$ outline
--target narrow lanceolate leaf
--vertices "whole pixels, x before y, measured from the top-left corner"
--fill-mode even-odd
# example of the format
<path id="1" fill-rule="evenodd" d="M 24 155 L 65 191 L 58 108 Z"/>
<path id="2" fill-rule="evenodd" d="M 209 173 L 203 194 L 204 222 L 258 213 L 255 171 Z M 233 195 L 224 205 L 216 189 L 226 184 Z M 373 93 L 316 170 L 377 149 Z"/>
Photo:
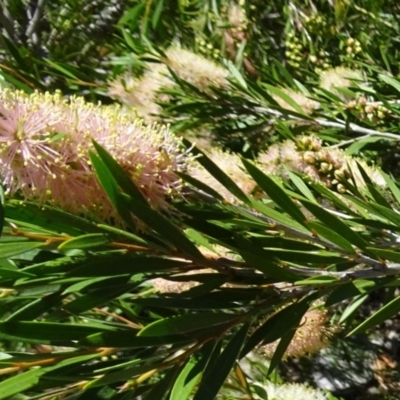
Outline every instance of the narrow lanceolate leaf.
<path id="1" fill-rule="evenodd" d="M 90 326 L 91 325 L 77 325 L 57 323 L 37 322 L 15 321 L 0 322 L 0 338 L 8 340 L 21 340 L 33 343 L 57 341 L 73 341 L 78 340 L 95 333 L 108 331 L 114 329 L 104 324 L 102 328 Z"/>
<path id="2" fill-rule="evenodd" d="M 11 396 L 21 393 L 34 387 L 39 383 L 39 379 L 44 375 L 52 371 L 74 364 L 79 364 L 97 357 L 97 354 L 90 354 L 81 356 L 73 357 L 62 360 L 54 365 L 43 368 L 34 368 L 28 371 L 16 375 L 10 378 L 3 380 L 0 384 L 0 400 L 15 398 Z"/>
<path id="3" fill-rule="evenodd" d="M 349 319 L 359 308 L 369 297 L 369 295 L 367 294 L 361 294 L 357 296 L 356 296 L 353 301 L 349 304 L 343 312 L 338 322 L 339 324 L 343 323 Z"/>
<path id="4" fill-rule="evenodd" d="M 143 398 L 143 400 L 153 400 L 155 399 L 164 400 L 166 399 L 171 387 L 178 375 L 180 370 L 180 365 L 176 365 L 170 368 L 163 378 L 156 383 L 152 388 Z"/>
<path id="5" fill-rule="evenodd" d="M 340 282 L 338 278 L 330 276 L 320 275 L 322 276 L 316 276 L 301 280 L 295 282 L 296 285 L 311 285 L 313 286 L 318 285 L 322 285 L 331 284 L 335 282 Z"/>
<path id="6" fill-rule="evenodd" d="M 113 205 L 122 218 L 132 227 L 134 224 L 131 214 L 135 214 L 137 218 L 141 220 L 180 250 L 190 255 L 198 260 L 206 261 L 195 245 L 183 234 L 181 230 L 172 223 L 171 220 L 151 208 L 139 190 L 126 174 L 126 173 L 118 164 L 101 146 L 94 142 L 94 145 L 99 155 L 90 152 L 90 157 L 101 185 L 104 189 Z"/>
<path id="7" fill-rule="evenodd" d="M 347 240 L 338 232 L 331 229 L 326 225 L 316 221 L 307 221 L 307 225 L 311 230 L 329 241 L 347 252 L 352 254 L 356 254 L 355 250 L 351 243 Z"/>
<path id="8" fill-rule="evenodd" d="M 384 179 L 388 187 L 392 193 L 398 204 L 399 203 L 400 205 L 400 190 L 399 188 L 391 177 L 382 171 L 380 173 Z"/>
<path id="9" fill-rule="evenodd" d="M 25 253 L 43 246 L 43 243 L 39 242 L 23 241 L 18 241 L 16 242 L 8 242 L 0 243 L 0 259 L 13 257 L 17 255 Z"/>
<path id="10" fill-rule="evenodd" d="M 238 358 L 249 328 L 249 324 L 245 323 L 240 329 L 232 338 L 226 346 L 220 355 L 206 370 L 203 378 L 193 400 L 214 400 L 225 381 Z"/>
<path id="11" fill-rule="evenodd" d="M 391 317 L 396 314 L 400 311 L 400 295 L 385 305 L 380 309 L 368 318 L 346 335 L 349 336 L 363 332 L 387 320 Z"/>
<path id="12" fill-rule="evenodd" d="M 29 303 L 25 306 L 19 309 L 8 317 L 6 321 L 28 320 L 32 320 L 37 318 L 50 309 L 59 305 L 65 296 L 58 292 L 50 294 L 46 296 L 40 297 Z"/>
<path id="13" fill-rule="evenodd" d="M 73 249 L 89 249 L 101 246 L 105 246 L 111 242 L 107 234 L 100 233 L 90 234 L 80 236 L 66 241 L 61 244 L 58 248 L 58 250 L 63 251 Z"/>
<path id="14" fill-rule="evenodd" d="M 186 363 L 184 367 L 176 380 L 172 389 L 171 394 L 169 400 L 187 400 L 190 396 L 194 388 L 199 381 L 208 362 L 214 348 L 214 343 L 210 342 L 201 349 L 199 353 L 189 359 Z"/>
<path id="15" fill-rule="evenodd" d="M 42 231 L 46 234 L 58 234 L 63 233 L 73 236 L 85 233 L 94 233 L 99 231 L 95 224 L 81 217 L 71 214 L 60 209 L 49 206 L 38 206 L 38 204 L 25 201 L 21 205 L 20 201 L 14 200 L 7 200 L 5 207 L 5 212 L 7 220 L 11 220 L 19 227 L 28 227 L 31 232 Z"/>
<path id="16" fill-rule="evenodd" d="M 271 359 L 267 374 L 268 375 L 270 375 L 275 369 L 278 365 L 282 359 L 296 332 L 296 329 L 292 329 L 282 336 Z"/>
<path id="17" fill-rule="evenodd" d="M 224 172 L 203 152 L 197 148 L 192 146 L 190 142 L 184 139 L 183 142 L 188 148 L 191 148 L 191 153 L 198 156 L 197 161 L 218 181 L 225 187 L 234 195 L 239 199 L 245 203 L 249 201 L 246 195 L 232 179 Z"/>
<path id="18" fill-rule="evenodd" d="M 309 201 L 305 200 L 300 200 L 303 205 L 317 218 L 324 224 L 328 227 L 336 232 L 339 232 L 341 236 L 353 245 L 361 249 L 365 249 L 369 244 L 357 233 L 351 229 L 351 228 L 338 218 L 321 207 Z"/>
<path id="19" fill-rule="evenodd" d="M 317 203 L 317 201 L 312 193 L 303 180 L 299 176 L 284 165 L 285 170 L 289 177 L 292 182 L 300 192 L 305 197 L 309 200 L 315 203 Z"/>
<path id="20" fill-rule="evenodd" d="M 0 237 L 1 235 L 3 230 L 5 217 L 4 198 L 4 192 L 2 187 L 0 185 Z"/>
<path id="21" fill-rule="evenodd" d="M 206 312 L 199 314 L 191 314 L 179 315 L 158 320 L 148 325 L 139 332 L 138 336 L 145 337 L 150 337 L 168 335 L 174 335 L 178 334 L 185 335 L 193 332 L 226 324 L 233 321 L 238 317 L 232 314 L 222 313 Z"/>
<path id="22" fill-rule="evenodd" d="M 274 254 L 263 249 L 255 245 L 248 239 L 241 237 L 237 237 L 235 240 L 238 246 L 238 252 L 251 267 L 264 273 L 266 277 L 274 278 L 274 279 L 292 282 L 296 281 L 298 278 L 296 275 L 282 267 L 278 264 L 278 260 Z"/>
<path id="23" fill-rule="evenodd" d="M 109 199 L 115 209 L 128 225 L 135 228 L 135 224 L 132 218 L 128 208 L 122 196 L 115 179 L 107 167 L 98 155 L 92 152 L 89 152 L 90 159 L 92 164 L 94 168 L 99 182 Z"/>
<path id="24" fill-rule="evenodd" d="M 0 384 L 0 399 L 10 399 L 14 395 L 21 393 L 35 386 L 39 382 L 39 378 L 47 371 L 43 369 L 32 369 L 4 380 Z"/>
<path id="25" fill-rule="evenodd" d="M 276 87 L 266 84 L 262 85 L 267 88 L 271 93 L 279 97 L 286 103 L 290 106 L 298 113 L 304 115 L 304 112 L 302 108 L 286 93 L 282 90 Z"/>
<path id="26" fill-rule="evenodd" d="M 135 199 L 140 202 L 147 205 L 148 203 L 138 188 L 134 184 L 127 174 L 123 169 L 118 163 L 103 147 L 93 140 L 93 144 L 100 158 L 122 190 L 127 194 Z"/>
<path id="27" fill-rule="evenodd" d="M 202 262 L 206 262 L 206 260 L 202 254 L 198 249 L 176 225 L 172 223 L 170 219 L 164 216 L 151 208 L 140 203 L 131 197 L 126 200 L 130 207 L 131 212 L 135 214 L 138 218 L 147 224 L 151 228 L 179 249 L 188 255 Z"/>
<path id="28" fill-rule="evenodd" d="M 187 182 L 206 193 L 213 197 L 214 197 L 219 200 L 223 200 L 223 197 L 216 191 L 207 185 L 195 178 L 190 176 L 190 175 L 180 172 L 176 172 L 179 176 Z"/>
<path id="29" fill-rule="evenodd" d="M 261 341 L 265 344 L 273 342 L 283 336 L 290 330 L 298 327 L 304 314 L 306 313 L 310 306 L 311 302 L 315 300 L 317 295 L 313 294 L 297 303 L 292 304 L 272 316 L 251 335 L 244 347 L 241 353 L 241 357 L 243 357 L 257 346 Z"/>
<path id="30" fill-rule="evenodd" d="M 367 249 L 371 251 L 379 257 L 385 260 L 397 263 L 400 263 L 400 253 L 397 251 L 385 249 L 369 247 Z"/>
<path id="31" fill-rule="evenodd" d="M 260 201 L 256 200 L 252 200 L 251 205 L 252 207 L 261 213 L 266 217 L 271 220 L 270 225 L 274 225 L 274 223 L 278 223 L 283 225 L 293 230 L 297 230 L 300 232 L 310 234 L 309 229 L 304 226 L 304 220 L 302 224 L 299 223 L 289 216 L 272 208 Z"/>
<path id="32" fill-rule="evenodd" d="M 379 204 L 388 208 L 391 208 L 391 206 L 383 194 L 376 185 L 374 185 L 372 181 L 366 172 L 363 168 L 360 163 L 357 162 L 357 166 L 362 176 L 368 190 L 371 195 L 375 201 Z"/>
<path id="33" fill-rule="evenodd" d="M 299 223 L 304 225 L 306 218 L 300 210 L 298 206 L 294 203 L 286 193 L 274 180 L 270 178 L 248 160 L 242 159 L 243 164 L 249 173 L 260 187 L 275 203 L 277 205 Z"/>

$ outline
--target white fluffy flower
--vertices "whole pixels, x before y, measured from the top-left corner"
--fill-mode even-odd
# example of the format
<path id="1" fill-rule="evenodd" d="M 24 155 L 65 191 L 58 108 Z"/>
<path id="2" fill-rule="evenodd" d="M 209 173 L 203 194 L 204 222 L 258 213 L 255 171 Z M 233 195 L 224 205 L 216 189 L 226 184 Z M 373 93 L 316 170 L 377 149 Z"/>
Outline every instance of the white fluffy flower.
<path id="1" fill-rule="evenodd" d="M 265 388 L 267 392 L 269 400 L 327 400 L 328 398 L 326 394 L 321 390 L 312 388 L 304 384 L 300 384 L 294 383 L 278 385 L 272 382 L 268 382 Z"/>

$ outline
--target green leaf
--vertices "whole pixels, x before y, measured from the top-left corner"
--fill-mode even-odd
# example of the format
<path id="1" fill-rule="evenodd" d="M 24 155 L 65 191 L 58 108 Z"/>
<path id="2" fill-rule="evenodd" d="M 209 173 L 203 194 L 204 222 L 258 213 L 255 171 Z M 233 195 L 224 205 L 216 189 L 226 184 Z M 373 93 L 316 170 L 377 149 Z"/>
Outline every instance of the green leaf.
<path id="1" fill-rule="evenodd" d="M 385 260 L 397 263 L 400 263 L 400 252 L 396 251 L 385 249 L 370 247 L 366 248 L 375 254 L 379 257 Z"/>
<path id="2" fill-rule="evenodd" d="M 306 200 L 300 200 L 303 205 L 317 218 L 324 224 L 335 231 L 340 233 L 344 239 L 361 249 L 365 250 L 368 244 L 361 236 L 354 231 L 342 221 L 338 218 L 321 207 L 313 203 Z"/>
<path id="3" fill-rule="evenodd" d="M 74 259 L 62 258 L 66 261 L 70 261 L 69 269 L 67 262 L 67 267 L 60 270 L 67 272 L 67 277 L 85 277 L 108 276 L 112 273 L 114 275 L 135 274 L 157 272 L 163 272 L 170 269 L 177 268 L 183 268 L 191 264 L 190 262 L 154 256 L 134 255 L 127 253 L 114 252 L 104 253 L 102 252 L 96 255 Z M 36 268 L 42 270 L 57 263 L 50 263 L 39 264 Z"/>
<path id="4" fill-rule="evenodd" d="M 365 146 L 371 143 L 375 143 L 379 141 L 382 141 L 382 137 L 378 136 L 371 136 L 366 138 L 358 140 L 351 144 L 346 150 L 346 154 L 351 155 L 353 155 L 360 152 Z"/>
<path id="5" fill-rule="evenodd" d="M 380 191 L 378 186 L 374 184 L 362 166 L 359 162 L 357 162 L 357 166 L 364 181 L 365 182 L 369 192 L 377 203 L 388 208 L 391 208 L 391 206 L 385 198 L 382 192 Z"/>
<path id="6" fill-rule="evenodd" d="M 113 206 L 119 214 L 129 226 L 135 229 L 136 227 L 131 215 L 128 207 L 125 200 L 122 196 L 116 181 L 114 177 L 107 167 L 104 163 L 99 156 L 92 152 L 89 152 L 90 159 L 95 171 L 100 184 L 104 190 Z"/>
<path id="7" fill-rule="evenodd" d="M 116 286 L 124 285 L 129 279 L 129 275 L 125 275 L 121 276 L 104 276 L 96 278 L 82 280 L 70 286 L 64 290 L 63 294 L 68 294 L 81 291 L 88 289 L 107 288 L 112 289 Z M 64 283 L 64 281 L 69 281 L 62 279 L 54 282 L 60 283 Z M 70 301 L 67 306 L 71 304 Z"/>
<path id="8" fill-rule="evenodd" d="M 362 294 L 356 297 L 353 302 L 350 303 L 346 308 L 342 314 L 339 320 L 339 324 L 344 322 L 352 315 L 356 312 L 361 305 L 362 304 L 369 298 L 369 294 L 368 293 L 366 294 Z"/>
<path id="9" fill-rule="evenodd" d="M 398 204 L 400 204 L 400 190 L 394 180 L 388 175 L 382 171 L 380 171 L 380 173 L 384 179 L 387 185 L 392 193 Z"/>
<path id="10" fill-rule="evenodd" d="M 214 343 L 210 342 L 203 347 L 200 352 L 200 355 L 192 356 L 186 363 L 180 374 L 176 380 L 172 389 L 170 397 L 170 400 L 187 400 L 190 396 L 194 388 L 199 381 L 201 377 L 209 359 L 214 348 Z"/>
<path id="11" fill-rule="evenodd" d="M 89 325 L 75 325 L 63 323 L 31 322 L 21 321 L 9 321 L 5 322 L 0 322 L 0 338 L 8 340 L 26 341 L 32 343 L 55 342 L 80 340 L 89 335 L 96 333 L 114 329 L 104 325 L 101 329 L 97 327 L 96 328 Z"/>
<path id="12" fill-rule="evenodd" d="M 11 399 L 15 395 L 31 388 L 38 384 L 40 377 L 47 371 L 44 369 L 31 369 L 31 370 L 18 374 L 10 378 L 3 380 L 0 384 L 0 399 Z"/>
<path id="13" fill-rule="evenodd" d="M 73 238 L 64 242 L 58 246 L 58 250 L 63 251 L 74 249 L 83 249 L 87 250 L 93 248 L 108 245 L 111 241 L 107 234 L 99 233 L 94 234 L 88 234 Z"/>
<path id="14" fill-rule="evenodd" d="M 323 285 L 330 284 L 341 281 L 337 278 L 332 276 L 319 275 L 321 276 L 316 276 L 308 278 L 303 280 L 297 281 L 294 283 L 297 285 Z"/>
<path id="15" fill-rule="evenodd" d="M 186 314 L 169 317 L 156 321 L 148 325 L 139 332 L 138 336 L 143 337 L 149 337 L 180 334 L 186 335 L 193 332 L 221 325 L 225 325 L 234 321 L 237 317 L 236 315 L 232 314 L 212 312 L 205 312 L 200 314 L 195 313 L 193 314 Z"/>
<path id="16" fill-rule="evenodd" d="M 54 62 L 48 58 L 46 58 L 43 60 L 55 69 L 62 73 L 64 75 L 75 80 L 79 80 L 79 79 L 72 71 L 74 70 L 70 66 L 65 64 L 64 66 L 59 62 Z"/>
<path id="17" fill-rule="evenodd" d="M 249 201 L 248 197 L 231 178 L 220 169 L 206 154 L 196 147 L 193 147 L 190 142 L 184 139 L 183 142 L 187 147 L 191 149 L 191 153 L 196 156 L 200 156 L 196 160 L 219 182 L 225 187 L 234 195 L 243 202 L 248 203 Z"/>
<path id="18" fill-rule="evenodd" d="M 129 177 L 126 172 L 101 145 L 99 145 L 96 141 L 92 140 L 94 146 L 100 158 L 109 171 L 113 178 L 124 192 L 131 197 L 140 202 L 148 205 L 147 201 L 143 195 Z"/>
<path id="19" fill-rule="evenodd" d="M 163 11 L 164 5 L 164 0 L 160 0 L 156 2 L 156 7 L 152 15 L 152 28 L 155 29 L 157 28 L 160 18 L 161 15 Z"/>
<path id="20" fill-rule="evenodd" d="M 237 237 L 236 242 L 238 245 L 238 252 L 251 267 L 262 272 L 266 277 L 270 277 L 279 280 L 293 282 L 298 279 L 298 276 L 278 265 L 277 260 L 272 253 L 256 246 L 248 240 L 241 237 Z"/>
<path id="21" fill-rule="evenodd" d="M 136 24 L 138 20 L 139 20 L 141 15 L 145 10 L 145 4 L 139 4 L 134 7 L 126 9 L 128 10 L 123 14 L 123 15 L 118 22 L 118 26 L 120 26 L 125 25 L 129 23 L 130 27 L 134 26 L 138 26 Z"/>
<path id="22" fill-rule="evenodd" d="M 323 237 L 340 248 L 351 254 L 357 254 L 354 248 L 351 243 L 347 240 L 340 234 L 333 230 L 329 229 L 326 225 L 316 221 L 307 221 L 307 226 L 313 231 L 319 235 Z"/>
<path id="23" fill-rule="evenodd" d="M 387 320 L 391 317 L 396 314 L 400 311 L 400 295 L 385 305 L 372 315 L 347 334 L 347 336 L 351 336 L 365 331 Z"/>
<path id="24" fill-rule="evenodd" d="M 399 92 L 400 92 L 400 82 L 397 80 L 389 76 L 383 74 L 379 74 L 378 77 L 382 82 L 384 82 L 390 86 L 391 86 L 396 90 Z"/>
<path id="25" fill-rule="evenodd" d="M 249 327 L 249 323 L 245 323 L 240 329 L 231 339 L 220 355 L 205 371 L 203 378 L 197 391 L 192 400 L 214 400 L 223 384 L 228 376 L 238 357 L 244 342 L 246 338 Z"/>
<path id="26" fill-rule="evenodd" d="M 354 211 L 350 209 L 348 205 L 339 198 L 337 194 L 327 188 L 323 185 L 317 182 L 310 182 L 311 187 L 321 194 L 325 198 L 329 200 L 337 207 L 344 212 L 348 213 L 349 215 L 353 215 Z"/>
<path id="27" fill-rule="evenodd" d="M 330 294 L 325 302 L 325 306 L 328 307 L 332 305 L 340 302 L 346 299 L 359 295 L 361 292 L 353 282 L 349 282 L 344 284 L 343 284 L 338 287 Z"/>
<path id="28" fill-rule="evenodd" d="M 296 303 L 290 305 L 286 307 L 272 316 L 253 333 L 250 337 L 242 350 L 240 358 L 244 357 L 248 353 L 252 350 L 261 342 L 264 344 L 270 343 L 282 337 L 290 330 L 298 327 L 304 314 L 308 311 L 311 302 L 315 300 L 318 296 L 317 294 L 313 294 Z"/>
<path id="29" fill-rule="evenodd" d="M 178 364 L 169 369 L 165 376 L 155 384 L 152 388 L 143 398 L 145 400 L 155 400 L 153 399 L 165 400 L 168 394 L 171 387 L 179 373 L 181 366 Z"/>
<path id="30" fill-rule="evenodd" d="M 229 70 L 232 75 L 243 89 L 247 90 L 247 85 L 245 80 L 239 71 L 235 66 L 230 60 L 227 60 L 227 66 Z"/>
<path id="31" fill-rule="evenodd" d="M 25 320 L 32 320 L 37 318 L 47 311 L 52 308 L 60 305 L 62 300 L 65 296 L 59 293 L 60 292 L 56 292 L 45 296 L 41 297 L 34 300 L 10 315 L 6 320 L 8 322 L 12 321 Z"/>
<path id="32" fill-rule="evenodd" d="M 78 340 L 78 346 L 88 347 L 104 347 L 127 348 L 131 349 L 135 348 L 152 347 L 156 347 L 174 344 L 181 345 L 187 344 L 193 342 L 193 339 L 180 335 L 168 335 L 149 337 L 140 337 L 136 336 L 136 330 L 132 329 L 128 330 L 119 330 L 95 333 Z M 120 379 L 118 378 L 112 382 L 118 381 Z"/>
<path id="33" fill-rule="evenodd" d="M 312 202 L 317 203 L 317 202 L 314 196 L 310 190 L 304 182 L 297 174 L 292 172 L 285 164 L 284 167 L 290 179 L 300 192 L 303 196 Z"/>
<path id="34" fill-rule="evenodd" d="M 26 253 L 34 249 L 39 249 L 37 248 L 43 247 L 43 243 L 39 242 L 27 241 L 18 241 L 14 242 L 10 242 L 0 243 L 0 259 L 13 257 L 20 254 Z"/>
<path id="35" fill-rule="evenodd" d="M 3 231 L 5 218 L 5 213 L 4 202 L 5 204 L 4 197 L 4 192 L 2 187 L 0 185 L 0 238 Z"/>
<path id="36" fill-rule="evenodd" d="M 6 280 L 11 279 L 30 278 L 35 276 L 33 275 L 19 270 L 15 270 L 10 268 L 6 268 L 0 267 L 0 279 Z"/>
<path id="37" fill-rule="evenodd" d="M 194 244 L 182 233 L 180 229 L 173 224 L 170 219 L 165 217 L 161 214 L 150 207 L 139 190 L 129 178 L 126 173 L 110 155 L 100 146 L 95 142 L 93 142 L 95 147 L 101 157 L 101 161 L 95 154 L 91 153 L 91 159 L 101 183 L 114 206 L 123 219 L 132 226 L 132 222 L 131 213 L 135 214 L 137 217 L 157 232 L 164 238 L 176 246 L 180 250 L 193 257 L 198 260 L 205 262 L 204 257 Z M 120 192 L 118 184 L 125 193 Z"/>
<path id="38" fill-rule="evenodd" d="M 57 208 L 49 206 L 43 206 L 39 207 L 38 204 L 24 201 L 21 205 L 21 202 L 16 200 L 7 200 L 5 207 L 6 218 L 14 223 L 19 227 L 28 227 L 31 231 L 35 231 L 53 234 L 56 233 L 64 233 L 72 236 L 79 235 L 83 233 L 94 233 L 99 231 L 95 224 L 83 218 L 66 212 Z"/>
<path id="39" fill-rule="evenodd" d="M 172 223 L 170 219 L 165 217 L 161 214 L 142 204 L 130 197 L 127 201 L 130 207 L 130 210 L 140 219 L 157 232 L 163 237 L 165 238 L 177 248 L 193 258 L 202 262 L 207 262 L 203 255 L 198 249 L 177 226 Z"/>
<path id="40" fill-rule="evenodd" d="M 128 284 L 122 284 L 127 278 L 114 278 L 113 281 L 119 283 L 119 285 L 112 287 L 108 288 L 107 284 L 107 280 L 103 280 L 103 287 L 98 289 L 93 290 L 88 293 L 73 300 L 65 305 L 62 310 L 59 310 L 60 313 L 65 316 L 65 312 L 75 314 L 79 314 L 83 312 L 102 305 L 113 299 L 118 297 L 128 292 L 137 285 L 136 283 Z"/>
<path id="41" fill-rule="evenodd" d="M 304 110 L 287 94 L 282 90 L 276 87 L 272 86 L 268 84 L 263 84 L 263 86 L 267 88 L 270 92 L 279 97 L 286 103 L 291 107 L 298 113 L 302 115 L 305 115 Z"/>
<path id="42" fill-rule="evenodd" d="M 176 173 L 183 179 L 187 182 L 199 189 L 203 191 L 213 197 L 214 197 L 219 200 L 223 200 L 223 197 L 216 191 L 207 185 L 195 178 L 190 176 L 190 175 L 177 171 Z"/>
<path id="43" fill-rule="evenodd" d="M 304 226 L 305 222 L 305 219 L 302 224 L 301 224 L 291 218 L 283 213 L 276 210 L 264 204 L 260 201 L 256 200 L 252 200 L 251 205 L 255 209 L 266 216 L 266 217 L 271 219 L 271 222 L 268 224 L 273 226 L 275 221 L 276 222 L 286 226 L 292 230 L 297 230 L 302 233 L 306 233 L 311 235 L 308 229 Z M 256 216 L 254 219 L 257 220 Z M 258 222 L 263 222 L 262 220 Z M 245 213 L 242 214 L 246 215 Z"/>
<path id="44" fill-rule="evenodd" d="M 210 309 L 214 310 L 223 309 L 240 308 L 243 306 L 235 301 L 234 295 L 232 301 L 224 301 L 220 299 L 215 300 L 202 297 L 200 301 L 198 298 L 199 297 L 187 299 L 175 298 L 145 298 L 133 299 L 131 303 L 137 304 L 143 306 L 165 308 L 178 309 L 176 308 L 184 309 L 197 310 Z"/>
<path id="45" fill-rule="evenodd" d="M 269 376 L 275 369 L 278 365 L 282 359 L 296 332 L 296 329 L 291 329 L 285 334 L 281 337 L 272 357 L 270 361 L 270 364 L 268 368 L 267 376 Z"/>
<path id="46" fill-rule="evenodd" d="M 295 220 L 300 224 L 304 225 L 306 218 L 302 213 L 297 205 L 293 202 L 282 188 L 270 178 L 250 162 L 242 157 L 242 162 L 249 173 L 260 187 L 280 208 L 291 216 Z"/>

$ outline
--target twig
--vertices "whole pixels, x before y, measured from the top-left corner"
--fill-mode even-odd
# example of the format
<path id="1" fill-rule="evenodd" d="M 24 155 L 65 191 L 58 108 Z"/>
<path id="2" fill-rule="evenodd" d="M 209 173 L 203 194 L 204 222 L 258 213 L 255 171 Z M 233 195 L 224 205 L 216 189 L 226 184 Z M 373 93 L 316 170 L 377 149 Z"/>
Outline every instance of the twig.
<path id="1" fill-rule="evenodd" d="M 46 0 L 38 0 L 37 6 L 35 10 L 32 15 L 28 15 L 28 20 L 30 16 L 31 17 L 28 24 L 25 35 L 35 46 L 39 46 L 40 35 L 38 33 L 38 29 L 44 9 Z M 30 13 L 30 10 L 28 8 L 27 13 L 31 14 Z"/>
<path id="2" fill-rule="evenodd" d="M 15 43 L 16 41 L 14 26 L 14 22 L 12 17 L 8 9 L 9 5 L 7 0 L 3 0 L 5 1 L 0 1 L 0 24 L 4 29 L 7 36 L 11 41 Z"/>
<path id="3" fill-rule="evenodd" d="M 365 128 L 354 123 L 347 123 L 345 121 L 338 119 L 335 121 L 330 121 L 322 118 L 318 118 L 311 120 L 304 118 L 305 119 L 290 114 L 290 110 L 288 113 L 283 113 L 277 110 L 272 109 L 263 107 L 256 107 L 255 110 L 260 113 L 273 115 L 285 118 L 289 117 L 293 119 L 306 122 L 308 121 L 326 127 L 343 129 L 358 133 L 364 134 L 364 136 L 351 139 L 330 147 L 340 147 L 349 143 L 365 138 L 373 136 L 380 136 L 391 139 L 400 140 L 400 135 L 394 133 L 388 132 L 381 132 L 373 129 Z"/>

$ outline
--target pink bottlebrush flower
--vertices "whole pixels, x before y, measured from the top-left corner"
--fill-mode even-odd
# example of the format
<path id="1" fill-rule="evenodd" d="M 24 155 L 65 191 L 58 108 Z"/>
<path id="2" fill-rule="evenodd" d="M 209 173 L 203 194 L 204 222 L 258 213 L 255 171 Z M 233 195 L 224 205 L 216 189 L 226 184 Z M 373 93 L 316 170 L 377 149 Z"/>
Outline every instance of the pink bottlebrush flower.
<path id="1" fill-rule="evenodd" d="M 168 132 L 168 128 L 156 125 L 146 126 L 128 114 L 121 113 L 119 107 L 96 105 L 86 102 L 81 98 L 72 98 L 67 101 L 56 95 L 34 93 L 30 96 L 23 93 L 0 89 L 0 175 L 8 193 L 12 195 L 18 192 L 26 199 L 52 204 L 74 213 L 91 215 L 106 220 L 113 219 L 119 221 L 106 195 L 97 181 L 89 157 L 89 151 L 93 150 L 92 139 L 100 143 L 122 166 L 151 205 L 156 208 L 169 208 L 166 197 L 179 194 L 182 184 L 174 170 L 186 170 L 192 158 L 186 152 L 182 152 L 180 140 Z"/>
<path id="2" fill-rule="evenodd" d="M 57 164 L 60 157 L 56 150 L 49 146 L 49 142 L 53 139 L 56 133 L 55 125 L 62 117 L 61 113 L 54 109 L 54 102 L 58 100 L 58 96 L 42 95 L 35 94 L 30 97 L 21 92 L 13 92 L 4 88 L 0 93 L 0 169 L 3 182 L 9 193 L 15 193 L 18 189 L 25 193 L 29 191 L 45 191 L 47 175 L 51 175 L 52 171 L 51 166 Z"/>

